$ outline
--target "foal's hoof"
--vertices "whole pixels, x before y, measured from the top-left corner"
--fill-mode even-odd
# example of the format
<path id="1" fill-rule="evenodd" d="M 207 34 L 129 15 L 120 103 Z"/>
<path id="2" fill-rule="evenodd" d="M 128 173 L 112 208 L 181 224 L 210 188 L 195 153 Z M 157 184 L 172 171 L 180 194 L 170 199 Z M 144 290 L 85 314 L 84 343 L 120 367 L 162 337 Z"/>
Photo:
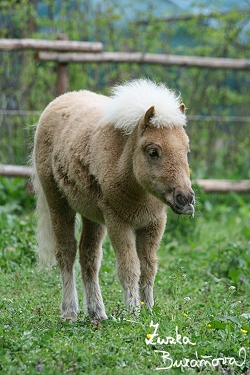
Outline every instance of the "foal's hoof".
<path id="1" fill-rule="evenodd" d="M 104 320 L 107 320 L 108 318 L 107 316 L 104 308 L 98 306 L 94 306 L 94 308 L 90 307 L 89 306 L 87 310 L 87 314 L 92 320 L 92 322 L 100 322 Z"/>
<path id="2" fill-rule="evenodd" d="M 77 314 L 73 312 L 72 313 L 68 313 L 63 315 L 63 317 L 64 321 L 69 320 L 73 323 L 77 321 Z"/>
<path id="3" fill-rule="evenodd" d="M 94 319 L 90 322 L 94 325 L 99 326 L 102 321 L 108 319 L 106 318 L 101 318 L 97 319 Z"/>

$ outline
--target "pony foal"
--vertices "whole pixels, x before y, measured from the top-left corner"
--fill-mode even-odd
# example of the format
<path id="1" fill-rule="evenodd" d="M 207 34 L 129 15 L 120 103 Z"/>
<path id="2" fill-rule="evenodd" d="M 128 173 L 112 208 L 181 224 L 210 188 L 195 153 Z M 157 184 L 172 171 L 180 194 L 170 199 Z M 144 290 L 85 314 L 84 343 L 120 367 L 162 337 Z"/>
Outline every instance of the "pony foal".
<path id="1" fill-rule="evenodd" d="M 57 98 L 49 104 L 42 114 L 35 135 L 34 156 L 34 185 L 38 198 L 37 202 L 38 224 L 38 252 L 41 264 L 52 264 L 55 258 L 61 271 L 62 283 L 62 316 L 76 321 L 78 305 L 73 269 L 77 248 L 74 230 L 76 212 L 80 213 L 82 220 L 82 231 L 79 247 L 80 261 L 86 311 L 88 315 L 98 320 L 107 318 L 99 285 L 98 278 L 102 255 L 102 241 L 107 231 L 116 255 L 117 272 L 124 291 L 125 304 L 132 307 L 137 305 L 142 301 L 151 309 L 153 305 L 153 287 L 157 266 L 156 252 L 165 228 L 167 204 L 177 214 L 194 215 L 194 194 L 191 186 L 187 156 L 189 149 L 188 138 L 183 127 L 186 125 L 185 107 L 173 93 L 163 85 L 146 80 L 134 80 L 113 89 L 113 95 L 108 97 L 85 91 L 67 93 Z"/>

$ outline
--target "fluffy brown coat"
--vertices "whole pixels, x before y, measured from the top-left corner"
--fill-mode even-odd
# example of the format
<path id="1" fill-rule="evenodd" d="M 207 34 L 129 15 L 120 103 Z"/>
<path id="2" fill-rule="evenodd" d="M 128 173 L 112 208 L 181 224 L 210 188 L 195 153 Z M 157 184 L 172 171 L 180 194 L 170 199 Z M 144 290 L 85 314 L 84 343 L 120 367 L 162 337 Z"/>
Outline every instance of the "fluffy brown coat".
<path id="1" fill-rule="evenodd" d="M 99 320 L 107 319 L 98 280 L 102 254 L 102 242 L 107 230 L 116 255 L 118 275 L 124 290 L 125 305 L 136 306 L 142 301 L 151 309 L 153 305 L 153 287 L 157 266 L 156 251 L 164 231 L 166 220 L 166 203 L 177 213 L 194 214 L 194 197 L 190 182 L 187 158 L 188 146 L 188 138 L 182 126 L 171 124 L 157 127 L 157 108 L 154 102 L 136 122 L 133 129 L 127 135 L 122 129 L 104 121 L 106 108 L 112 103 L 110 98 L 87 91 L 66 93 L 50 103 L 41 116 L 35 137 L 34 158 L 34 184 L 37 192 L 38 230 L 39 254 L 41 263 L 52 262 L 55 255 L 61 271 L 63 288 L 62 309 L 63 317 L 75 320 L 78 306 L 73 270 L 77 247 L 74 230 L 76 212 L 81 213 L 83 225 L 79 247 L 86 312 L 92 317 Z M 174 110 L 181 119 L 185 106 L 181 104 Z"/>

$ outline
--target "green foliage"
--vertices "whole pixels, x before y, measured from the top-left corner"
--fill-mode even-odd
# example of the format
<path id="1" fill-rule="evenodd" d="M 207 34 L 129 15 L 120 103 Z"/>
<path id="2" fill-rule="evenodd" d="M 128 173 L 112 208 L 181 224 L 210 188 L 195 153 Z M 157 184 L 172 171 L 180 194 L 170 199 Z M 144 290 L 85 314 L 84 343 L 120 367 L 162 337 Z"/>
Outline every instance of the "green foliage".
<path id="1" fill-rule="evenodd" d="M 0 206 L 8 205 L 15 206 L 17 213 L 20 213 L 23 209 L 27 211 L 33 209 L 35 200 L 34 196 L 28 195 L 26 191 L 26 187 L 28 182 L 25 178 L 14 178 L 0 177 Z M 10 210 L 11 212 L 14 210 Z"/>
<path id="2" fill-rule="evenodd" d="M 85 0 L 31 2 L 27 0 L 0 2 L 0 37 L 16 38 L 25 37 L 55 39 L 59 33 L 66 33 L 71 40 L 103 41 L 105 51 L 138 51 L 150 53 L 165 53 L 214 57 L 249 58 L 249 12 L 242 12 L 236 8 L 227 13 L 214 12 L 209 16 L 199 16 L 184 20 L 162 20 L 154 16 L 153 10 L 158 6 L 153 1 L 148 4 L 148 9 L 142 11 L 136 2 L 127 3 L 126 8 L 118 0 L 106 0 L 98 3 Z M 148 77 L 157 81 L 164 81 L 170 87 L 181 93 L 188 110 L 187 115 L 249 116 L 249 83 L 248 72 L 216 69 L 205 69 L 178 67 L 169 67 L 132 64 L 91 63 L 87 64 L 70 64 L 70 90 L 87 89 L 108 94 L 110 85 L 131 78 Z M 187 130 L 191 140 L 191 153 L 190 162 L 196 178 L 249 178 L 249 155 L 248 151 L 249 123 L 205 121 L 190 121 Z M 4 109 L 18 109 L 42 111 L 47 104 L 55 97 L 56 77 L 55 63 L 35 62 L 32 52 L 11 51 L 0 52 L 0 86 L 1 90 L 0 107 Z M 32 125 L 38 121 L 38 115 L 27 118 L 8 116 L 0 118 L 2 124 L 0 128 L 1 146 L 0 159 L 2 163 L 12 163 L 23 164 L 27 161 L 29 147 L 32 142 L 33 129 Z"/>
<path id="3" fill-rule="evenodd" d="M 23 212 L 34 208 L 34 198 L 26 195 L 25 186 L 25 179 L 14 179 L 0 178 L 0 225 L 1 229 L 0 244 L 0 267 L 3 271 L 10 272 L 15 270 L 20 267 L 34 264 L 35 258 L 33 248 L 35 243 L 34 230 L 34 224 L 31 218 L 31 215 L 23 215 Z"/>
<path id="4" fill-rule="evenodd" d="M 7 205 L 4 207 L 0 207 L 1 236 L 0 241 L 1 254 L 0 259 L 0 267 L 3 271 L 12 272 L 21 267 L 35 264 L 35 257 L 33 249 L 34 245 L 35 245 L 34 228 L 32 224 L 30 216 L 22 217 L 17 216 L 14 212 L 20 208 L 15 205 Z"/>
<path id="5" fill-rule="evenodd" d="M 201 368 L 176 367 L 166 370 L 168 374 L 199 373 L 210 375 L 225 374 L 249 374 L 250 293 L 249 282 L 250 252 L 249 239 L 250 200 L 248 195 L 229 194 L 225 195 L 207 195 L 198 190 L 199 204 L 194 219 L 180 218 L 169 211 L 167 227 L 158 253 L 159 267 L 155 282 L 156 303 L 151 314 L 142 306 L 140 315 L 129 313 L 121 302 L 122 296 L 121 286 L 117 278 L 114 253 L 107 237 L 103 244 L 104 253 L 100 276 L 100 282 L 109 319 L 98 324 L 91 322 L 81 310 L 77 322 L 73 324 L 61 319 L 59 309 L 61 294 L 61 282 L 58 268 L 40 271 L 36 269 L 35 250 L 36 246 L 33 216 L 29 211 L 33 204 L 33 198 L 24 199 L 24 182 L 19 179 L 1 179 L 0 235 L 0 371 L 2 375 L 17 374 L 35 374 L 39 372 L 50 375 L 77 374 L 151 374 L 158 368 L 170 365 L 170 360 L 163 361 L 162 353 L 155 350 L 168 352 L 172 360 L 196 360 L 206 356 L 211 359 L 230 357 L 239 363 L 243 363 L 243 355 L 239 356 L 240 347 L 247 350 L 246 360 L 241 367 L 229 362 Z M 151 324 L 159 324 L 157 333 L 161 340 L 166 340 L 166 336 L 176 340 L 176 326 L 180 343 L 165 344 L 158 342 L 146 344 L 155 329 Z M 78 261 L 75 267 L 81 309 L 83 301 L 80 271 Z"/>

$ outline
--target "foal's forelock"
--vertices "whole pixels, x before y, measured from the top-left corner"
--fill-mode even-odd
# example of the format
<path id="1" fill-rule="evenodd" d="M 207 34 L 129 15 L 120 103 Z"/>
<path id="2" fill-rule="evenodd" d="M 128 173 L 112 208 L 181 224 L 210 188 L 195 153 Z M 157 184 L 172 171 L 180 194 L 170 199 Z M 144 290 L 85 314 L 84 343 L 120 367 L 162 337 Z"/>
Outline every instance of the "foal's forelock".
<path id="1" fill-rule="evenodd" d="M 149 108 L 153 106 L 155 110 L 154 116 L 151 120 L 151 125 L 157 128 L 172 128 L 176 126 L 186 126 L 185 106 L 180 101 L 180 97 L 176 95 L 162 84 L 157 84 L 148 80 L 135 80 L 124 85 L 115 87 L 113 90 L 113 94 L 104 109 L 102 121 L 104 123 L 109 123 L 113 124 L 115 128 L 120 129 L 126 134 L 131 134 L 134 130 L 140 120 L 145 114 Z"/>
<path id="2" fill-rule="evenodd" d="M 184 127 L 186 124 L 186 118 L 184 114 L 183 117 L 179 115 L 179 113 L 174 114 L 170 117 L 165 114 L 158 114 L 156 111 L 155 114 L 150 120 L 150 124 L 155 127 L 159 129 L 162 128 L 170 129 L 171 130 L 176 127 L 181 126 L 179 127 Z"/>

